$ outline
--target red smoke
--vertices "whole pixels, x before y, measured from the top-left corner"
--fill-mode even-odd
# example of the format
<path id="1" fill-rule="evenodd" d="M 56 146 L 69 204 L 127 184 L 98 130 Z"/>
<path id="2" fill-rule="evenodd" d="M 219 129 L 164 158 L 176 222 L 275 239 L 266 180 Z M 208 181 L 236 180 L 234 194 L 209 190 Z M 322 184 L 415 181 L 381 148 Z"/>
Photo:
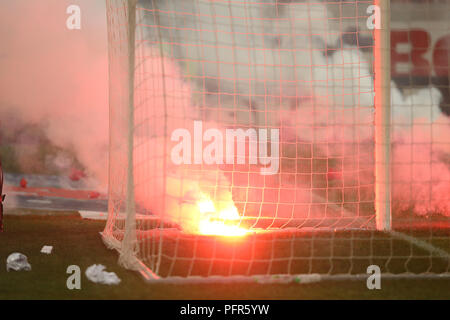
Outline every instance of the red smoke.
<path id="1" fill-rule="evenodd" d="M 53 144 L 60 147 L 74 149 L 78 159 L 88 170 L 88 174 L 94 175 L 104 183 L 107 179 L 107 161 L 108 123 L 107 94 L 107 40 L 104 1 L 76 0 L 81 9 L 81 30 L 67 30 L 65 20 L 69 17 L 65 9 L 74 2 L 67 0 L 48 0 L 44 1 L 17 0 L 0 3 L 0 36 L 2 43 L 0 50 L 0 112 L 3 127 L 10 125 L 4 115 L 13 111 L 23 122 L 41 126 Z M 33 161 L 33 159 L 21 159 L 21 161 Z M 71 167 L 69 163 L 67 170 Z"/>

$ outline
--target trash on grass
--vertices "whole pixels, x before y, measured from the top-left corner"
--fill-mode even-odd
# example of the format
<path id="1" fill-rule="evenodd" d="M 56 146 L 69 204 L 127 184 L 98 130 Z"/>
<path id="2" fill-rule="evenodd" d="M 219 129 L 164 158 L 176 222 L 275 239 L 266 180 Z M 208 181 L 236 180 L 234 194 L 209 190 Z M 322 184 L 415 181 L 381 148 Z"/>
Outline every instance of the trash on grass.
<path id="1" fill-rule="evenodd" d="M 30 271 L 32 266 L 28 263 L 27 258 L 24 254 L 19 253 L 15 252 L 15 253 L 10 254 L 7 259 L 6 268 L 9 273 L 10 269 L 16 271 Z"/>
<path id="2" fill-rule="evenodd" d="M 87 268 L 85 273 L 88 279 L 93 282 L 98 283 L 113 285 L 119 284 L 122 280 L 113 272 L 108 272 L 103 270 L 106 268 L 104 265 L 98 264 L 100 265 L 94 264 Z"/>
<path id="3" fill-rule="evenodd" d="M 51 254 L 53 247 L 53 246 L 44 245 L 41 250 L 40 252 L 43 253 L 47 254 Z"/>

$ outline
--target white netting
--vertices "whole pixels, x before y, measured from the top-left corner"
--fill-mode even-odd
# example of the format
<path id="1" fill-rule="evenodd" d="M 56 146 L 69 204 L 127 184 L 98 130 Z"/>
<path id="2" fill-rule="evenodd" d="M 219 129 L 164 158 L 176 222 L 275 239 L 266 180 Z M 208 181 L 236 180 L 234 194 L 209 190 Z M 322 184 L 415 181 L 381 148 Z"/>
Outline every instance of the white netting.
<path id="1" fill-rule="evenodd" d="M 135 25 L 129 26 L 134 16 L 133 1 L 107 0 L 110 53 L 110 172 L 109 215 L 103 238 L 121 251 L 123 265 L 135 266 L 134 256 L 145 266 L 161 277 L 183 276 L 291 274 L 310 273 L 343 274 L 364 273 L 369 264 L 379 264 L 385 272 L 443 273 L 449 271 L 448 259 L 420 249 L 404 239 L 376 231 L 375 196 L 375 123 L 374 49 L 373 6 L 379 1 L 210 0 L 142 0 L 137 3 Z M 392 86 L 393 128 L 393 226 L 420 233 L 414 235 L 445 249 L 449 248 L 448 225 L 449 141 L 434 140 L 428 135 L 424 136 L 428 156 L 419 151 L 421 163 L 429 173 L 440 168 L 448 174 L 427 175 L 430 191 L 436 186 L 432 182 L 439 181 L 439 197 L 433 192 L 418 205 L 413 206 L 416 162 L 413 149 L 423 145 L 415 137 L 415 112 L 424 112 L 431 117 L 422 129 L 428 132 L 449 129 L 440 121 L 449 121 L 436 110 L 437 89 L 425 88 L 429 99 L 422 94 L 419 103 L 414 94 L 402 95 L 394 81 Z M 398 115 L 407 115 L 408 129 L 399 129 Z M 449 20 L 441 19 L 432 26 L 448 30 Z M 442 152 L 437 166 L 433 150 L 438 143 Z M 414 21 L 405 14 L 402 27 L 411 28 Z M 448 61 L 447 66 L 442 89 L 448 93 Z M 442 228 L 436 233 L 431 227 L 437 220 Z M 130 46 L 130 34 L 135 34 L 135 40 Z M 428 205 L 436 211 L 422 210 Z"/>

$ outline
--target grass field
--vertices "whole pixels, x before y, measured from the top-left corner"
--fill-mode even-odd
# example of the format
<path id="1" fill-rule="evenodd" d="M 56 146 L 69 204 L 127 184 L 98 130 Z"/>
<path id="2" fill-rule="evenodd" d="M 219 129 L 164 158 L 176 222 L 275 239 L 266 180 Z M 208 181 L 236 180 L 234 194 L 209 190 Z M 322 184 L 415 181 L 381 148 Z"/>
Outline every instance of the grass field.
<path id="1" fill-rule="evenodd" d="M 5 232 L 0 235 L 0 260 L 4 264 L 0 269 L 0 299 L 450 299 L 450 280 L 382 280 L 382 290 L 367 290 L 365 281 L 339 282 L 332 281 L 309 284 L 235 284 L 146 284 L 137 273 L 125 270 L 118 266 L 116 252 L 106 249 L 98 233 L 103 230 L 104 222 L 82 220 L 76 212 L 50 213 L 46 215 L 5 215 Z M 117 286 L 109 286 L 91 283 L 83 274 L 88 266 L 95 263 L 105 264 L 108 271 L 114 271 L 123 281 Z M 5 264 L 7 256 L 13 252 L 21 252 L 27 255 L 32 267 L 31 272 L 6 272 Z M 83 272 L 81 290 L 70 290 L 66 289 L 67 267 L 74 264 L 79 266 Z M 51 255 L 40 254 L 43 245 L 53 245 L 54 249 Z M 448 242 L 442 244 L 447 247 Z"/>
<path id="2" fill-rule="evenodd" d="M 365 274 L 369 265 L 378 265 L 383 273 L 399 274 L 409 272 L 419 274 L 427 272 L 440 274 L 449 271 L 449 261 L 429 252 L 391 234 L 372 230 L 315 230 L 303 231 L 296 229 L 287 229 L 274 232 L 252 234 L 242 238 L 230 238 L 168 233 L 160 238 L 159 233 L 152 237 L 139 234 L 143 238 L 139 241 L 141 257 L 147 264 L 151 264 L 148 258 L 152 256 L 162 240 L 162 256 L 159 271 L 160 276 L 205 276 L 209 275 L 228 276 L 232 275 L 301 274 Z M 432 229 L 416 229 L 413 233 L 414 239 L 420 239 L 439 248 L 450 248 L 450 235 L 448 230 Z"/>

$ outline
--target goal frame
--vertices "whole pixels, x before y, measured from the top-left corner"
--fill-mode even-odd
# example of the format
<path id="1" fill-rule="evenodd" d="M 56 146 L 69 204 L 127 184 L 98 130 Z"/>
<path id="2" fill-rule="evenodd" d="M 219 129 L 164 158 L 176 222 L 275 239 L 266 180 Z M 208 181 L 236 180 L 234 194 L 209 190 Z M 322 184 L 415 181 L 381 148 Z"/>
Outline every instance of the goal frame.
<path id="1" fill-rule="evenodd" d="M 268 275 L 242 276 L 193 276 L 183 277 L 177 276 L 161 277 L 137 258 L 137 241 L 135 229 L 136 223 L 133 162 L 134 88 L 135 56 L 136 12 L 137 0 L 126 0 L 128 45 L 128 62 L 127 70 L 128 74 L 127 103 L 128 107 L 127 118 L 128 125 L 127 136 L 127 176 L 125 231 L 123 241 L 111 238 L 104 232 L 100 233 L 106 246 L 119 252 L 119 263 L 125 267 L 139 272 L 147 282 L 168 283 L 229 283 L 233 282 L 246 283 L 307 283 L 330 280 L 339 281 L 363 280 L 367 279 L 368 274 L 342 274 L 332 275 L 328 274 Z M 440 255 L 445 259 L 450 259 L 449 254 L 422 241 L 391 230 L 392 223 L 391 210 L 391 110 L 390 37 L 390 0 L 374 0 L 374 4 L 379 11 L 380 26 L 374 30 L 374 61 L 373 65 L 375 97 L 374 101 L 375 109 L 375 203 L 376 229 L 381 232 L 386 232 L 420 247 L 430 252 Z M 439 274 L 429 273 L 418 274 L 408 273 L 397 274 L 384 273 L 383 277 L 389 279 L 417 278 L 423 279 L 450 278 L 450 273 Z M 151 217 L 147 219 L 155 219 Z"/>

